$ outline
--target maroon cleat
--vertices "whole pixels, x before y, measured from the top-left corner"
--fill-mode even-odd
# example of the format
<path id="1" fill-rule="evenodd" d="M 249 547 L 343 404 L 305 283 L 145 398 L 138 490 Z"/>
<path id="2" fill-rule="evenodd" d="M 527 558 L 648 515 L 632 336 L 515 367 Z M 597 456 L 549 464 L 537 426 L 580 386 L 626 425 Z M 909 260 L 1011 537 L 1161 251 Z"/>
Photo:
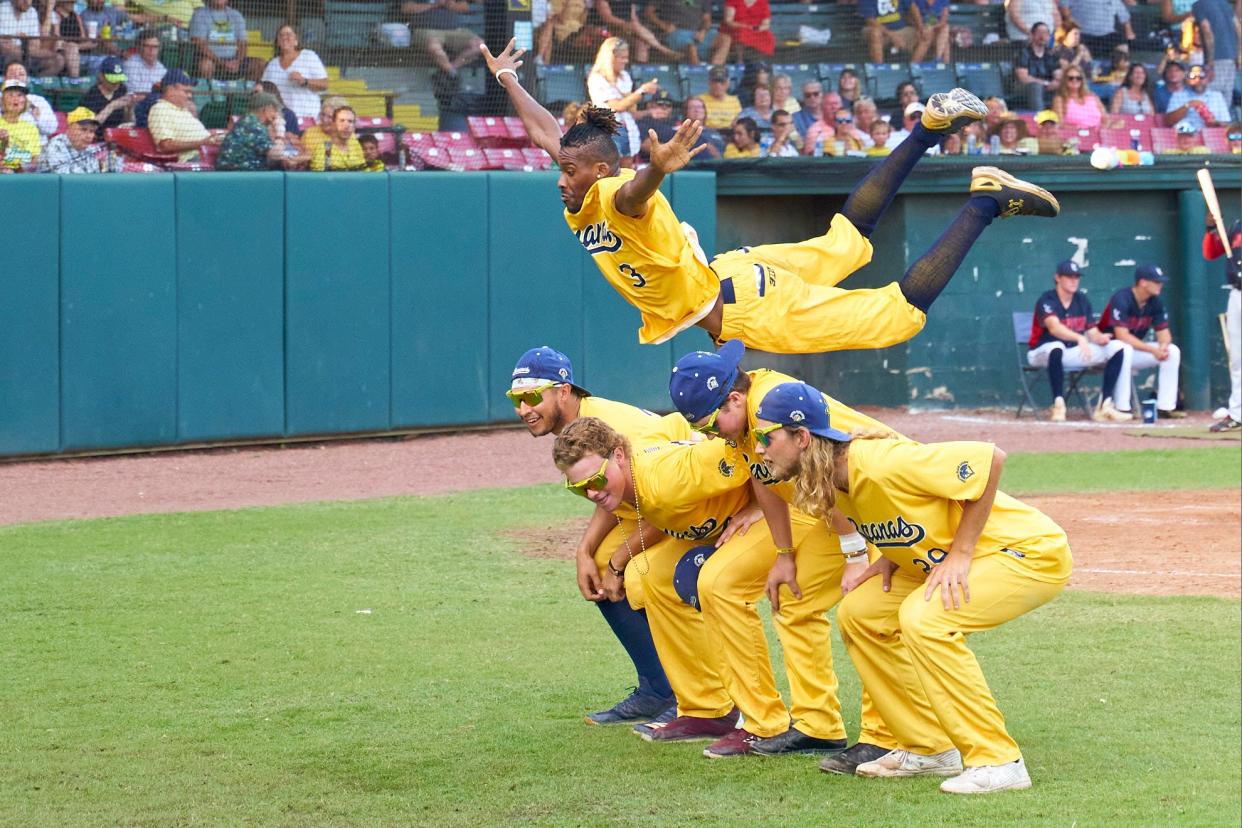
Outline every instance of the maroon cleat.
<path id="1" fill-rule="evenodd" d="M 688 716 L 679 716 L 666 724 L 658 726 L 650 725 L 643 729 L 636 731 L 644 740 L 658 742 L 716 740 L 731 733 L 736 727 L 739 716 L 739 712 L 735 709 L 725 716 L 716 718 L 708 718 Z"/>
<path id="2" fill-rule="evenodd" d="M 703 751 L 705 757 L 712 759 L 721 758 L 732 758 L 754 753 L 754 744 L 760 738 L 738 727 L 729 734 L 713 743 Z"/>

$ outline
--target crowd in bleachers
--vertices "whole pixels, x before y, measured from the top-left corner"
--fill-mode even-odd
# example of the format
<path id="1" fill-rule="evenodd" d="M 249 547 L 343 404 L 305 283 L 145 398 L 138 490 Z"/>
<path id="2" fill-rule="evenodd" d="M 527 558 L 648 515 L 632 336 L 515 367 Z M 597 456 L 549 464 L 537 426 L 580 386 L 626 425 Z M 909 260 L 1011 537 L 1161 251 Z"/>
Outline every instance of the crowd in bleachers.
<path id="1" fill-rule="evenodd" d="M 937 148 L 945 154 L 1076 154 L 1101 145 L 1157 153 L 1239 152 L 1239 94 L 1237 12 L 1231 0 L 970 0 L 856 0 L 834 3 L 755 0 L 550 0 L 531 37 L 532 90 L 545 105 L 570 119 L 586 103 L 609 106 L 620 113 L 619 149 L 628 163 L 643 164 L 652 128 L 663 138 L 683 116 L 705 120 L 702 158 L 876 155 L 899 143 L 929 93 L 961 84 L 989 100 L 990 120 Z M 396 4 L 325 0 L 323 26 L 314 44 L 330 50 L 336 64 L 376 59 L 430 70 L 416 76 L 438 108 L 440 131 L 404 129 L 388 117 L 359 115 L 350 100 L 329 92 L 329 67 L 314 49 L 303 47 L 298 26 L 279 25 L 264 59 L 250 54 L 255 40 L 243 14 L 227 0 L 205 0 L 184 24 L 151 12 L 158 4 L 125 7 L 120 0 L 0 0 L 0 51 L 6 59 L 0 137 L 4 171 L 147 171 L 159 169 L 543 169 L 552 159 L 530 147 L 517 124 L 481 93 L 489 83 L 478 60 L 484 4 L 465 0 L 405 0 Z"/>

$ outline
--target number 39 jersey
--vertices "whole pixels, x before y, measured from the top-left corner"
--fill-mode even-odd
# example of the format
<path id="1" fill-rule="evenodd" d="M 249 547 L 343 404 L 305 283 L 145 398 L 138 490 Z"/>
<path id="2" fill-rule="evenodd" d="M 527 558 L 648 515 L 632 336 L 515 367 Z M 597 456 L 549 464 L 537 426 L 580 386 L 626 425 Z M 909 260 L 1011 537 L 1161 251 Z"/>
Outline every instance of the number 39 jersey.
<path id="1" fill-rule="evenodd" d="M 658 191 L 649 199 L 645 216 L 635 219 L 616 210 L 614 199 L 618 190 L 635 176 L 632 170 L 622 170 L 619 174 L 598 180 L 590 189 L 578 213 L 564 212 L 567 223 L 587 253 L 591 255 L 604 277 L 624 299 L 640 311 L 643 323 L 637 335 L 642 344 L 661 344 L 697 322 L 713 308 L 720 289 L 719 280 L 710 268 L 698 259 L 667 199 Z"/>
<path id="2" fill-rule="evenodd" d="M 855 439 L 849 446 L 849 494 L 856 514 L 859 531 L 885 555 L 906 570 L 925 575 L 947 555 L 961 520 L 963 502 L 979 499 L 988 483 L 994 445 L 980 442 L 953 442 L 926 444 L 890 439 Z M 973 554 L 975 558 L 995 556 L 1006 565 L 1042 582 L 1062 583 L 1069 578 L 1072 562 L 1065 532 L 1045 514 L 999 491 Z"/>

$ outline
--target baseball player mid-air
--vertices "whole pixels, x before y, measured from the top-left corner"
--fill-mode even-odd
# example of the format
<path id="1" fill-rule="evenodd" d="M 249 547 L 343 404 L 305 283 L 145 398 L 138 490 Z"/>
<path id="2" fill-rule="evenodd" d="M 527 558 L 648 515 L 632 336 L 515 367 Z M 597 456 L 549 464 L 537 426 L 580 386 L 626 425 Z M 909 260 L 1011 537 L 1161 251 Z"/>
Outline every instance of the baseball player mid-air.
<path id="1" fill-rule="evenodd" d="M 926 151 L 967 124 L 985 118 L 986 107 L 964 88 L 933 94 L 910 135 L 866 175 L 823 235 L 803 242 L 743 248 L 716 257 L 709 265 L 687 225 L 681 224 L 658 189 L 665 175 L 683 168 L 703 147 L 694 147 L 704 127 L 697 121 L 684 121 L 667 143 L 660 143 L 652 131 L 651 165 L 636 173 L 622 168 L 613 137 L 619 126 L 611 109 L 588 107 L 563 136 L 558 121 L 521 86 L 517 74 L 524 52 L 511 41 L 497 56 L 481 45 L 489 69 L 509 95 L 532 141 L 556 159 L 561 171 L 558 183 L 567 223 L 608 282 L 641 313 L 640 343 L 662 343 L 692 326 L 702 327 L 717 341 L 739 339 L 750 347 L 774 353 L 815 353 L 847 349 L 882 348 L 908 340 L 923 328 L 927 313 L 983 230 L 996 218 L 1018 215 L 1056 216 L 1060 206 L 1051 193 L 990 166 L 974 168 L 969 200 L 937 242 L 907 270 L 901 280 L 878 289 L 845 290 L 835 286 L 872 259 L 870 236 L 907 175 Z"/>

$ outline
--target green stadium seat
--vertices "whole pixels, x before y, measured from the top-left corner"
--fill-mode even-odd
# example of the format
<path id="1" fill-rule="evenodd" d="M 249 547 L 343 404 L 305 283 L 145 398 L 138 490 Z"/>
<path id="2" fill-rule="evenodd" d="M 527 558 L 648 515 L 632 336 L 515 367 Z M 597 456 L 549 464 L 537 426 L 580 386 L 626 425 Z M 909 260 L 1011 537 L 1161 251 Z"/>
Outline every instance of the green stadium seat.
<path id="1" fill-rule="evenodd" d="M 586 97 L 585 81 L 586 73 L 585 67 L 574 65 L 550 65 L 537 67 L 537 77 L 540 100 L 546 104 L 557 102 L 583 101 Z"/>
<path id="2" fill-rule="evenodd" d="M 1004 97 L 1004 81 L 1002 65 L 994 63 L 959 63 L 955 66 L 960 85 L 981 98 L 992 96 Z"/>
<path id="3" fill-rule="evenodd" d="M 864 67 L 864 78 L 871 97 L 880 102 L 896 101 L 896 91 L 899 85 L 912 79 L 911 68 L 910 64 L 876 64 L 866 63 Z"/>
<path id="4" fill-rule="evenodd" d="M 843 70 L 849 69 L 857 73 L 863 83 L 863 71 L 860 64 L 850 63 L 818 63 L 819 76 L 826 91 L 836 90 L 837 84 L 837 79 Z M 795 86 L 795 93 L 800 95 L 800 90 Z"/>
<path id="5" fill-rule="evenodd" d="M 653 79 L 658 81 L 661 89 L 668 91 L 674 100 L 683 100 L 681 75 L 678 66 L 666 64 L 634 64 L 629 67 L 629 71 L 636 87 L 642 83 Z"/>
<path id="6" fill-rule="evenodd" d="M 813 63 L 791 64 L 784 63 L 771 65 L 771 75 L 786 74 L 791 78 L 793 92 L 795 96 L 799 95 L 803 83 L 809 80 L 820 80 L 819 66 Z"/>
<path id="7" fill-rule="evenodd" d="M 390 7 L 387 2 L 370 2 L 366 0 L 324 0 L 324 12 L 327 46 L 339 48 L 363 48 L 373 45 L 373 36 L 379 24 L 385 21 Z"/>
<path id="8" fill-rule="evenodd" d="M 926 99 L 929 95 L 939 91 L 945 91 L 959 85 L 956 70 L 952 64 L 934 63 L 923 63 L 912 65 L 915 83 L 919 88 L 921 98 Z"/>

